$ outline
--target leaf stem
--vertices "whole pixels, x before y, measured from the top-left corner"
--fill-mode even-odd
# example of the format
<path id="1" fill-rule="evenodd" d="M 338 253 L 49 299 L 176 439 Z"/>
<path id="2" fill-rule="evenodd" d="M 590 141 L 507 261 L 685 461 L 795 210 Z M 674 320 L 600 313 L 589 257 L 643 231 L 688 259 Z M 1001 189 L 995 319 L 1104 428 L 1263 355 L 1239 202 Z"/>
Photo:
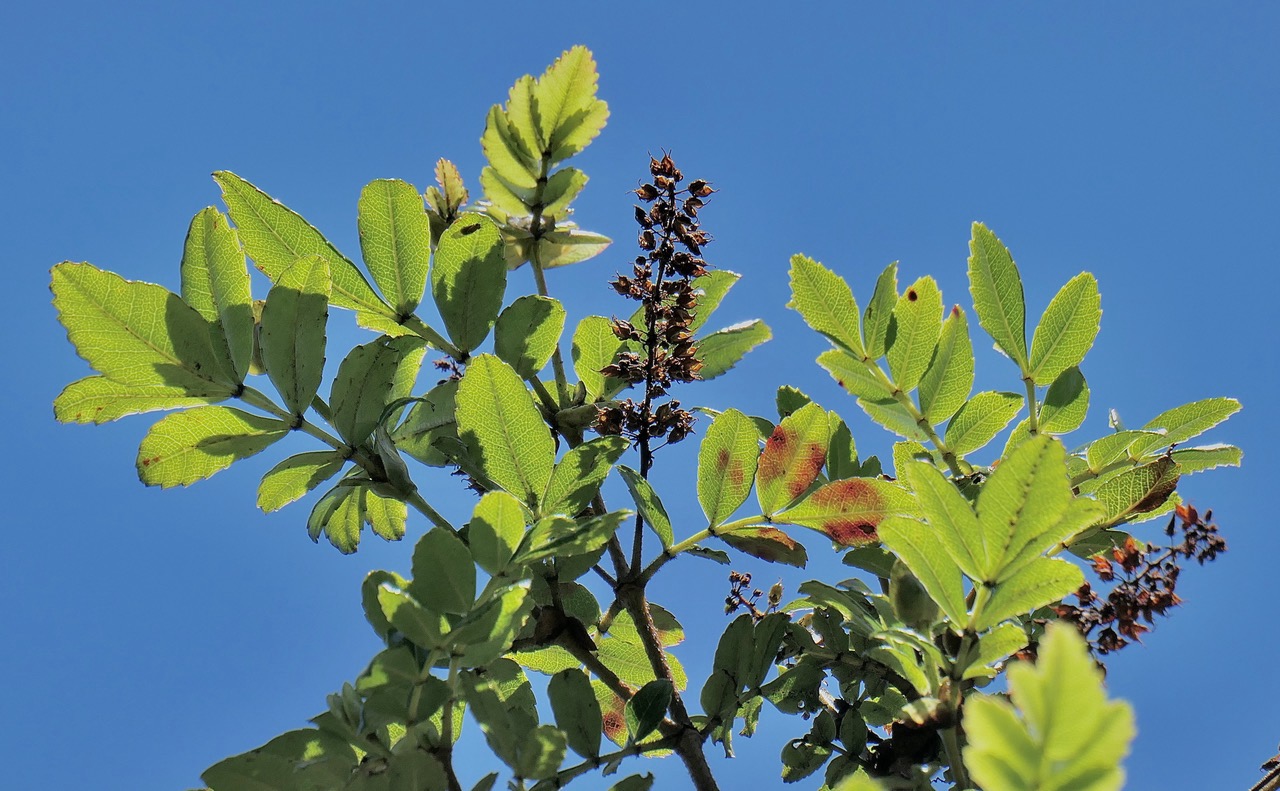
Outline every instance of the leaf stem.
<path id="1" fill-rule="evenodd" d="M 881 384 L 891 392 L 896 402 L 905 409 L 911 418 L 935 447 L 954 476 L 960 477 L 972 473 L 972 466 L 965 461 L 949 448 L 938 434 L 932 424 L 915 405 L 908 393 L 903 391 L 881 368 L 871 357 L 863 357 L 862 361 L 869 371 L 879 379 Z"/>
<path id="2" fill-rule="evenodd" d="M 544 194 L 550 167 L 550 152 L 544 152 L 541 158 L 540 171 L 532 200 L 529 206 L 531 210 L 530 232 L 532 239 L 529 258 L 539 296 L 550 297 L 540 256 L 540 242 L 546 232 L 543 224 Z M 559 343 L 553 351 L 551 361 L 556 382 L 560 408 L 567 406 L 569 389 L 565 366 Z"/>
<path id="3" fill-rule="evenodd" d="M 733 532 L 741 528 L 768 521 L 764 515 L 755 515 L 749 517 L 709 527 L 696 533 L 688 538 L 667 548 L 644 569 L 637 579 L 640 584 L 646 584 L 662 566 L 679 555 L 695 547 L 701 542 L 708 538 L 727 533 Z"/>
<path id="4" fill-rule="evenodd" d="M 412 330 L 414 334 L 426 341 L 431 346 L 448 355 L 458 362 L 465 362 L 469 356 L 451 343 L 414 313 L 402 322 L 402 326 Z"/>
<path id="5" fill-rule="evenodd" d="M 1036 388 L 1034 380 L 1028 376 L 1024 376 L 1023 379 L 1026 390 L 1026 399 L 1029 412 L 1028 425 L 1028 432 L 1033 437 L 1039 433 L 1039 420 L 1037 406 L 1037 402 L 1035 392 Z"/>

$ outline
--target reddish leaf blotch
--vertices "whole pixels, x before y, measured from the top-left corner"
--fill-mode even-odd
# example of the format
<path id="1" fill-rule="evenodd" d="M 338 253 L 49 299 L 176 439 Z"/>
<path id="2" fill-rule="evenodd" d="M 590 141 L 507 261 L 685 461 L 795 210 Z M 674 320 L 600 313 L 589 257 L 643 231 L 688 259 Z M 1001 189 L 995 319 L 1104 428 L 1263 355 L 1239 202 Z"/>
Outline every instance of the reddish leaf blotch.
<path id="1" fill-rule="evenodd" d="M 835 511 L 836 515 L 823 523 L 821 529 L 834 541 L 844 546 L 862 546 L 879 540 L 876 530 L 884 509 L 884 497 L 870 483 L 862 479 L 852 478 L 828 484 L 810 496 L 813 504 L 821 509 Z M 868 518 L 867 513 L 878 514 L 873 518 Z"/>

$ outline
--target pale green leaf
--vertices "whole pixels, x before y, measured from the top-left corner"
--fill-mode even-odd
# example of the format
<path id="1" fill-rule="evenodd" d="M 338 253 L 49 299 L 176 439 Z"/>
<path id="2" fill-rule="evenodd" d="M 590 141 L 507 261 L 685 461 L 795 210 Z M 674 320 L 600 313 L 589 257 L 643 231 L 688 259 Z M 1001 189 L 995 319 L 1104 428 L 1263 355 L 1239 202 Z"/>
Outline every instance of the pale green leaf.
<path id="1" fill-rule="evenodd" d="M 331 410 L 331 421 L 342 439 L 353 447 L 365 442 L 376 426 L 391 395 L 391 390 L 401 358 L 407 353 L 420 347 L 421 341 L 415 338 L 406 337 L 393 339 L 382 338 L 354 348 L 341 363 L 333 382 L 329 403 Z"/>
<path id="2" fill-rule="evenodd" d="M 919 384 L 930 362 L 942 328 L 942 295 L 933 278 L 926 276 L 913 283 L 897 300 L 893 311 L 886 343 L 887 347 L 886 358 L 894 381 L 901 390 L 909 391 Z"/>
<path id="3" fill-rule="evenodd" d="M 812 259 L 800 254 L 791 256 L 790 280 L 792 296 L 789 306 L 798 311 L 809 326 L 849 352 L 860 357 L 864 354 L 859 325 L 859 308 L 850 288 L 843 278 Z"/>
<path id="4" fill-rule="evenodd" d="M 551 175 L 546 184 L 542 197 L 543 207 L 541 216 L 554 219 L 560 219 L 569 214 L 569 205 L 576 198 L 588 181 L 587 175 L 576 168 L 564 168 Z"/>
<path id="5" fill-rule="evenodd" d="M 673 544 L 673 530 L 671 521 L 656 491 L 638 472 L 621 464 L 617 469 L 626 484 L 639 512 L 645 523 L 658 537 L 664 550 Z"/>
<path id="6" fill-rule="evenodd" d="M 1090 392 L 1085 379 L 1077 366 L 1064 370 L 1051 384 L 1039 409 L 1039 428 L 1042 433 L 1063 434 L 1079 429 L 1087 414 L 1090 397 Z"/>
<path id="7" fill-rule="evenodd" d="M 770 436 L 758 461 L 756 480 L 757 497 L 763 514 L 769 516 L 796 500 L 814 483 L 825 464 L 830 427 L 826 412 L 818 404 L 810 403 L 781 421 Z"/>
<path id="8" fill-rule="evenodd" d="M 698 372 L 700 379 L 709 380 L 717 377 L 731 369 L 750 351 L 772 337 L 771 329 L 761 320 L 755 319 L 724 328 L 697 339 L 695 343 L 695 357 L 702 365 Z"/>
<path id="9" fill-rule="evenodd" d="M 1064 448 L 1056 439 L 1041 435 L 1027 440 L 999 465 L 984 486 L 978 500 L 977 511 L 989 557 L 988 564 L 980 581 L 989 582 L 995 580 L 1018 547 L 1026 543 L 1025 536 L 1039 536 L 1058 522 L 1072 497 L 1066 473 Z"/>
<path id="10" fill-rule="evenodd" d="M 956 565 L 971 579 L 980 579 L 983 571 L 989 565 L 989 552 L 975 512 L 954 483 L 943 476 L 931 463 L 912 461 L 899 470 L 899 474 L 906 479 L 918 499 L 921 512 Z"/>
<path id="11" fill-rule="evenodd" d="M 875 400 L 860 397 L 857 402 L 870 418 L 880 425 L 906 439 L 915 441 L 922 444 L 931 442 L 929 436 L 917 420 L 904 405 L 893 399 Z"/>
<path id="12" fill-rule="evenodd" d="M 513 769 L 518 776 L 534 780 L 542 780 L 555 775 L 566 755 L 566 738 L 563 732 L 549 725 L 540 725 L 531 731 L 524 731 Z"/>
<path id="13" fill-rule="evenodd" d="M 478 461 L 488 477 L 530 507 L 536 509 L 553 471 L 554 459 L 553 439 L 524 384 L 513 369 L 494 356 L 480 355 L 472 359 L 458 387 L 456 413 L 458 433 L 472 457 Z"/>
<path id="14" fill-rule="evenodd" d="M 520 188 L 507 179 L 493 166 L 488 166 L 482 169 L 479 180 L 486 199 L 491 204 L 490 209 L 495 208 L 509 215 L 518 217 L 530 214 L 531 210 L 529 205 L 534 199 L 534 190 Z"/>
<path id="15" fill-rule="evenodd" d="M 275 511 L 297 500 L 340 471 L 347 460 L 341 451 L 315 451 L 292 456 L 282 461 L 264 475 L 258 489 L 257 506 L 265 512 Z"/>
<path id="16" fill-rule="evenodd" d="M 301 217 L 248 182 L 227 170 L 212 174 L 222 191 L 223 197 L 245 250 L 259 268 L 273 280 L 304 256 L 317 255 L 326 260 L 332 281 L 331 302 L 340 307 L 394 318 L 394 311 L 381 300 L 354 264 L 339 252 L 320 232 Z"/>
<path id="17" fill-rule="evenodd" d="M 1085 272 L 1072 279 L 1055 295 L 1042 317 L 1033 336 L 1030 358 L 1030 373 L 1034 381 L 1041 384 L 1052 382 L 1064 371 L 1079 364 L 1092 346 L 1099 330 L 1101 317 L 1100 296 L 1096 279 L 1091 273 Z"/>
<path id="18" fill-rule="evenodd" d="M 487 116 L 485 129 L 481 139 L 482 149 L 495 175 L 515 188 L 531 192 L 537 187 L 537 169 L 525 149 L 502 107 L 494 105 Z M 483 174 L 481 180 L 487 198 L 492 199 Z"/>
<path id="19" fill-rule="evenodd" d="M 974 360 L 966 315 L 958 306 L 954 306 L 943 323 L 939 340 L 928 367 L 920 381 L 918 393 L 921 411 L 931 424 L 937 425 L 952 417 L 968 399 L 974 382 Z"/>
<path id="20" fill-rule="evenodd" d="M 491 575 L 502 574 L 525 536 L 526 513 L 520 502 L 506 492 L 494 491 L 486 493 L 475 507 L 468 531 L 469 546 L 476 563 Z"/>
<path id="21" fill-rule="evenodd" d="M 856 397 L 873 401 L 888 401 L 893 399 L 892 390 L 878 369 L 871 367 L 847 352 L 839 349 L 830 349 L 819 355 L 816 362 L 830 374 L 837 384 Z"/>
<path id="22" fill-rule="evenodd" d="M 212 342 L 218 354 L 225 354 L 229 367 L 228 373 L 237 381 L 244 381 L 253 352 L 254 326 L 250 281 L 243 252 L 235 232 L 229 225 L 227 218 L 213 207 L 208 207 L 195 215 L 189 227 L 181 264 L 183 300 L 214 326 Z"/>
<path id="23" fill-rule="evenodd" d="M 254 455 L 280 439 L 289 432 L 289 425 L 279 420 L 254 415 L 228 407 L 207 406 L 198 407 L 167 416 L 153 425 L 140 444 L 137 460 L 138 474 L 143 483 L 166 488 L 177 485 L 187 485 L 206 478 L 240 460 Z"/>
<path id="24" fill-rule="evenodd" d="M 898 299 L 897 284 L 897 262 L 893 262 L 886 267 L 878 277 L 872 297 L 867 306 L 863 319 L 863 345 L 867 355 L 872 361 L 877 360 L 885 354 L 892 313 Z"/>
<path id="25" fill-rule="evenodd" d="M 314 507 L 308 519 L 308 534 L 316 543 L 323 533 L 333 546 L 345 555 L 357 551 L 364 522 L 363 507 L 362 508 L 364 490 L 353 486 L 339 485 L 321 498 Z"/>
<path id="26" fill-rule="evenodd" d="M 826 484 L 812 493 L 794 507 L 774 516 L 774 522 L 798 525 L 820 531 L 841 546 L 860 546 L 878 541 L 877 527 L 884 518 L 894 515 L 913 516 L 918 513 L 918 507 L 912 494 L 893 482 L 870 478 L 850 478 Z"/>
<path id="27" fill-rule="evenodd" d="M 1028 640 L 1026 632 L 1019 624 L 1005 623 L 979 638 L 977 654 L 963 674 L 963 678 L 993 677 L 997 673 L 991 666 L 1006 659 L 1027 646 Z"/>
<path id="28" fill-rule="evenodd" d="M 1040 608 L 1059 601 L 1077 590 L 1084 582 L 1083 572 L 1075 564 L 1056 558 L 1039 558 L 998 584 L 976 618 L 973 628 L 979 631 L 983 631 L 1005 620 L 1030 613 Z"/>
<path id="29" fill-rule="evenodd" d="M 690 332 L 696 332 L 704 325 L 717 308 L 728 292 L 741 277 L 738 273 L 722 269 L 716 269 L 694 279 L 693 288 L 698 294 L 697 306 L 694 310 L 694 316 L 689 326 Z"/>
<path id="30" fill-rule="evenodd" d="M 728 519 L 747 498 L 757 471 L 758 458 L 760 454 L 757 429 L 751 419 L 737 409 L 729 409 L 717 416 L 708 428 L 700 447 L 697 486 L 699 502 L 712 527 Z"/>
<path id="31" fill-rule="evenodd" d="M 1164 432 L 1162 437 L 1135 444 L 1131 451 L 1138 458 L 1158 449 L 1187 441 L 1207 431 L 1236 413 L 1242 407 L 1237 399 L 1217 397 L 1193 402 L 1169 410 L 1155 417 L 1142 427 L 1144 430 Z"/>
<path id="32" fill-rule="evenodd" d="M 54 401 L 55 418 L 63 423 L 87 423 L 102 424 L 130 415 L 154 411 L 213 404 L 226 399 L 229 395 L 204 397 L 192 396 L 186 388 L 156 384 L 134 386 L 122 384 L 102 376 L 90 376 L 68 385 Z"/>
<path id="33" fill-rule="evenodd" d="M 629 445 L 628 439 L 618 436 L 605 436 L 589 440 L 571 449 L 555 467 L 542 502 L 540 515 L 561 514 L 575 516 L 587 506 L 597 493 L 615 463 Z"/>
<path id="34" fill-rule="evenodd" d="M 1169 457 L 1161 457 L 1150 463 L 1123 472 L 1104 481 L 1095 492 L 1098 501 L 1106 507 L 1108 526 L 1117 525 L 1160 507 L 1173 493 L 1177 485 L 1180 473 L 1177 463 Z"/>
<path id="35" fill-rule="evenodd" d="M 370 489 L 362 489 L 361 512 L 363 523 L 369 526 L 374 534 L 388 541 L 399 541 L 404 537 L 407 526 L 407 505 L 402 500 L 392 497 L 385 497 Z"/>
<path id="36" fill-rule="evenodd" d="M 425 289 L 431 250 L 431 228 L 421 197 L 414 186 L 399 180 L 376 180 L 363 187 L 358 203 L 358 229 L 364 261 L 378 288 L 399 318 L 407 318 L 420 302 Z"/>
<path id="37" fill-rule="evenodd" d="M 561 224 L 557 229 L 544 235 L 538 246 L 538 254 L 544 268 L 553 268 L 581 262 L 590 259 L 603 252 L 611 243 L 611 239 L 603 235 L 571 227 L 567 224 Z"/>
<path id="38" fill-rule="evenodd" d="M 262 312 L 261 347 L 264 364 L 287 409 L 294 415 L 302 415 L 310 405 L 321 383 L 325 359 L 326 323 L 328 313 L 330 276 L 327 261 L 319 256 L 311 255 L 301 259 L 280 273 L 269 293 Z"/>
<path id="39" fill-rule="evenodd" d="M 603 126 L 608 114 L 604 103 L 596 98 L 598 76 L 595 63 L 589 50 L 582 46 L 576 46 L 562 53 L 537 81 L 533 91 L 535 114 L 541 139 L 546 141 L 546 157 L 551 161 L 559 161 L 581 150 L 591 141 Z"/>
<path id="40" fill-rule="evenodd" d="M 572 357 L 574 369 L 580 381 L 586 389 L 588 401 L 596 401 L 614 387 L 613 382 L 601 373 L 602 369 L 611 364 L 622 347 L 622 341 L 613 333 L 611 321 L 603 316 L 586 316 L 579 322 L 572 339 Z"/>
<path id="41" fill-rule="evenodd" d="M 1185 476 L 1193 473 L 1225 466 L 1239 467 L 1242 461 L 1243 454 L 1240 448 L 1234 446 L 1219 445 L 1189 448 L 1180 448 L 1173 451 L 1171 455 L 1174 461 L 1178 464 L 1180 474 Z"/>
<path id="42" fill-rule="evenodd" d="M 485 340 L 501 309 L 506 283 L 506 268 L 501 233 L 493 221 L 483 215 L 467 214 L 462 216 L 442 234 L 431 271 L 432 294 L 451 340 L 464 353 L 472 351 Z"/>
<path id="43" fill-rule="evenodd" d="M 565 310 L 556 299 L 534 295 L 526 295 L 517 299 L 498 316 L 494 332 L 494 349 L 497 356 L 512 366 L 522 378 L 531 379 L 547 364 L 559 341 L 565 322 Z"/>
<path id="44" fill-rule="evenodd" d="M 1023 397 L 1015 393 L 985 391 L 975 395 L 961 407 L 948 424 L 945 435 L 945 444 L 955 453 L 962 456 L 982 448 L 988 443 L 1014 419 L 1021 410 L 1024 402 Z"/>
<path id="45" fill-rule="evenodd" d="M 879 536 L 886 546 L 903 561 L 954 625 L 965 623 L 967 610 L 965 606 L 962 579 L 956 565 L 936 539 L 932 529 L 913 519 L 890 516 L 879 525 Z"/>
<path id="46" fill-rule="evenodd" d="M 994 340 L 1000 349 L 1024 370 L 1028 367 L 1025 321 L 1025 301 L 1022 282 L 1017 268 L 1009 251 L 1001 241 L 983 223 L 974 223 L 970 245 L 969 270 L 970 289 L 979 323 Z"/>

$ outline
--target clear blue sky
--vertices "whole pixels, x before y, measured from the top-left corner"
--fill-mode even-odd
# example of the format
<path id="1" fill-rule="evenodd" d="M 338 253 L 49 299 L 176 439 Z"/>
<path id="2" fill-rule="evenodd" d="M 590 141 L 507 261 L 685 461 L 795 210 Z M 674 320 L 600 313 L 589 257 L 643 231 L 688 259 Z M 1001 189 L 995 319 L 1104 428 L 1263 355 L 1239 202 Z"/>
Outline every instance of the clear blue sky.
<path id="1" fill-rule="evenodd" d="M 0 735 L 7 788 L 180 789 L 194 786 L 206 765 L 302 724 L 376 649 L 359 611 L 358 583 L 370 568 L 407 569 L 409 546 L 371 538 L 350 558 L 305 538 L 305 504 L 268 517 L 254 510 L 256 479 L 285 453 L 280 447 L 186 491 L 147 490 L 136 481 L 132 458 L 148 417 L 92 428 L 55 425 L 50 404 L 63 385 L 85 374 L 49 307 L 48 267 L 65 258 L 176 287 L 183 234 L 192 213 L 219 200 L 209 172 L 228 168 L 264 187 L 356 254 L 355 200 L 371 178 L 402 177 L 424 188 L 437 157 L 451 157 L 475 187 L 484 113 L 519 75 L 542 70 L 563 48 L 582 42 L 597 53 L 611 122 L 580 163 L 591 176 L 578 219 L 621 242 L 603 259 L 550 275 L 571 316 L 629 311 L 604 284 L 632 256 L 630 197 L 650 153 L 670 148 L 686 173 L 711 180 L 721 191 L 705 214 L 711 262 L 745 275 L 717 319 L 766 318 L 778 336 L 731 375 L 684 393 L 685 401 L 768 414 L 776 385 L 791 382 L 849 418 L 863 452 L 887 452 L 890 442 L 811 361 L 825 345 L 787 309 L 786 258 L 802 250 L 842 272 L 864 297 L 884 264 L 900 259 L 904 280 L 934 273 L 949 302 L 968 302 L 964 272 L 970 221 L 984 220 L 1010 245 L 1023 271 L 1032 312 L 1082 268 L 1101 280 L 1104 330 L 1085 365 L 1095 404 L 1084 433 L 1102 433 L 1108 406 L 1138 425 L 1166 407 L 1217 394 L 1240 397 L 1246 409 L 1212 436 L 1245 447 L 1245 468 L 1190 478 L 1184 496 L 1214 510 L 1231 546 L 1219 562 L 1183 575 L 1184 605 L 1145 642 L 1111 661 L 1110 689 L 1136 703 L 1140 735 L 1128 764 L 1131 789 L 1246 788 L 1280 739 L 1275 506 L 1276 315 L 1280 141 L 1280 5 L 1260 3 L 1001 4 L 859 5 L 681 4 L 308 4 L 228 3 L 43 3 L 11 8 L 0 31 L 0 210 L 6 243 L 5 404 L 12 439 L 6 459 L 0 675 L 7 683 Z M 692 637 L 680 653 L 696 682 L 705 677 L 727 587 L 724 568 L 686 559 L 652 595 L 677 610 Z M 720 770 L 728 786 L 759 788 L 778 773 L 781 742 L 805 727 L 779 715 Z M 657 481 L 674 513 L 697 514 L 687 483 L 695 441 L 663 457 Z M 447 514 L 461 518 L 472 502 L 452 478 L 433 476 L 424 488 Z M 1016 387 L 1011 366 L 978 344 L 980 389 Z M 811 569 L 787 582 L 841 572 L 819 541 L 810 541 Z M 359 342 L 349 314 L 336 313 L 333 344 Z M 772 583 L 779 572 L 749 558 L 734 565 Z M 508 293 L 533 290 L 523 270 Z M 682 788 L 673 763 L 662 787 Z"/>

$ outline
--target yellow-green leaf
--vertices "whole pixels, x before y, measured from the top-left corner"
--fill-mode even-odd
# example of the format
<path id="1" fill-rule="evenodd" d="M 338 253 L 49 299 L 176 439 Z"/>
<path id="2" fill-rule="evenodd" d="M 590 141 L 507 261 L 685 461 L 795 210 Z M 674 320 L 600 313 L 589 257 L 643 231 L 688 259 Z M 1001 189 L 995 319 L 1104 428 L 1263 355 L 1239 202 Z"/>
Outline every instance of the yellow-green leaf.
<path id="1" fill-rule="evenodd" d="M 718 377 L 732 368 L 750 351 L 773 336 L 770 328 L 762 320 L 756 319 L 727 327 L 695 340 L 695 356 L 703 364 L 698 373 L 701 379 L 708 380 Z"/>
<path id="2" fill-rule="evenodd" d="M 482 343 L 493 326 L 501 307 L 506 284 L 507 270 L 500 231 L 493 221 L 483 215 L 465 214 L 447 229 L 441 237 L 431 273 L 432 293 L 451 340 L 464 353 L 473 350 Z"/>
<path id="3" fill-rule="evenodd" d="M 228 394 L 207 397 L 193 396 L 187 388 L 162 385 L 126 385 L 101 376 L 90 376 L 68 385 L 54 401 L 55 418 L 63 423 L 105 423 L 130 415 L 154 411 L 213 404 L 226 399 Z"/>
<path id="4" fill-rule="evenodd" d="M 358 227 L 362 252 L 366 266 L 384 297 L 395 310 L 398 317 L 407 317 L 421 301 L 428 273 L 431 245 L 431 229 L 421 196 L 413 186 L 401 180 L 376 180 L 365 186 L 361 193 L 358 204 Z"/>
<path id="5" fill-rule="evenodd" d="M 837 274 L 807 256 L 796 254 L 791 257 L 790 279 L 792 298 L 789 306 L 798 311 L 809 326 L 849 352 L 860 357 L 864 354 L 859 325 L 859 307 L 847 282 Z"/>
<path id="6" fill-rule="evenodd" d="M 1069 281 L 1055 296 L 1041 318 L 1033 337 L 1030 355 L 1030 373 L 1034 381 L 1041 384 L 1053 382 L 1062 372 L 1081 363 L 1099 332 L 1101 313 L 1100 296 L 1096 279 L 1091 273 L 1084 272 Z"/>
<path id="7" fill-rule="evenodd" d="M 140 445 L 137 461 L 137 470 L 143 483 L 166 488 L 177 485 L 186 485 L 207 478 L 238 460 L 254 455 L 283 437 L 290 429 L 289 425 L 279 420 L 258 416 L 228 407 L 208 406 L 195 408 L 165 417 L 152 426 Z"/>
<path id="8" fill-rule="evenodd" d="M 899 388 L 907 392 L 919 384 L 932 357 L 942 328 L 942 295 L 932 277 L 925 276 L 910 285 L 898 299 L 893 310 L 887 341 L 886 354 L 890 372 Z"/>
<path id="9" fill-rule="evenodd" d="M 235 232 L 229 225 L 227 218 L 213 207 L 209 207 L 196 214 L 188 229 L 181 266 L 183 299 L 194 308 L 213 326 L 212 341 L 217 352 L 226 355 L 230 375 L 238 382 L 243 380 L 248 371 L 253 349 L 254 322 L 249 277 L 244 256 Z"/>
<path id="10" fill-rule="evenodd" d="M 756 475 L 759 454 L 759 433 L 751 419 L 737 409 L 729 409 L 717 416 L 708 428 L 700 448 L 697 482 L 698 499 L 712 527 L 722 523 L 746 500 Z"/>
<path id="11" fill-rule="evenodd" d="M 1010 252 L 995 234 L 981 223 L 974 223 L 970 245 L 969 270 L 970 289 L 979 323 L 995 341 L 998 347 L 1025 371 L 1028 366 L 1025 321 L 1025 300 L 1021 278 Z"/>
<path id="12" fill-rule="evenodd" d="M 326 326 L 329 299 L 330 275 L 327 260 L 317 255 L 310 255 L 300 259 L 281 273 L 268 295 L 262 314 L 261 344 L 263 360 L 272 381 L 290 412 L 296 415 L 304 413 L 311 403 L 321 383 L 325 358 Z"/>
<path id="13" fill-rule="evenodd" d="M 345 463 L 344 453 L 337 451 L 314 451 L 291 456 L 279 463 L 264 475 L 259 486 L 257 500 L 258 507 L 266 512 L 275 511 L 297 500 L 339 472 Z"/>
<path id="14" fill-rule="evenodd" d="M 757 496 L 763 515 L 771 515 L 797 499 L 814 483 L 825 464 L 830 428 L 826 412 L 818 404 L 810 403 L 781 421 L 769 437 L 759 458 L 756 479 Z"/>
<path id="15" fill-rule="evenodd" d="M 494 350 L 498 357 L 512 366 L 521 377 L 527 379 L 534 377 L 547 363 L 559 342 L 565 322 L 565 310 L 556 299 L 534 295 L 526 295 L 515 300 L 497 318 L 494 333 Z"/>
<path id="16" fill-rule="evenodd" d="M 512 368 L 493 355 L 480 355 L 472 360 L 458 387 L 456 416 L 459 436 L 490 479 L 535 510 L 551 476 L 554 463 L 554 447 L 553 440 L 528 390 Z"/>
<path id="17" fill-rule="evenodd" d="M 892 314 L 898 298 L 897 285 L 897 262 L 893 262 L 886 267 L 878 278 L 872 296 L 865 311 L 862 325 L 864 348 L 868 357 L 872 360 L 877 360 L 885 354 L 888 335 Z"/>
<path id="18" fill-rule="evenodd" d="M 937 425 L 952 417 L 968 399 L 974 382 L 974 360 L 966 315 L 958 305 L 953 307 L 943 324 L 939 340 L 928 368 L 920 382 L 918 394 L 921 411 L 932 425 Z"/>
<path id="19" fill-rule="evenodd" d="M 945 435 L 945 443 L 956 455 L 964 455 L 980 449 L 988 443 L 1015 418 L 1022 408 L 1023 397 L 1015 393 L 985 391 L 975 395 L 961 407 L 948 424 Z"/>

